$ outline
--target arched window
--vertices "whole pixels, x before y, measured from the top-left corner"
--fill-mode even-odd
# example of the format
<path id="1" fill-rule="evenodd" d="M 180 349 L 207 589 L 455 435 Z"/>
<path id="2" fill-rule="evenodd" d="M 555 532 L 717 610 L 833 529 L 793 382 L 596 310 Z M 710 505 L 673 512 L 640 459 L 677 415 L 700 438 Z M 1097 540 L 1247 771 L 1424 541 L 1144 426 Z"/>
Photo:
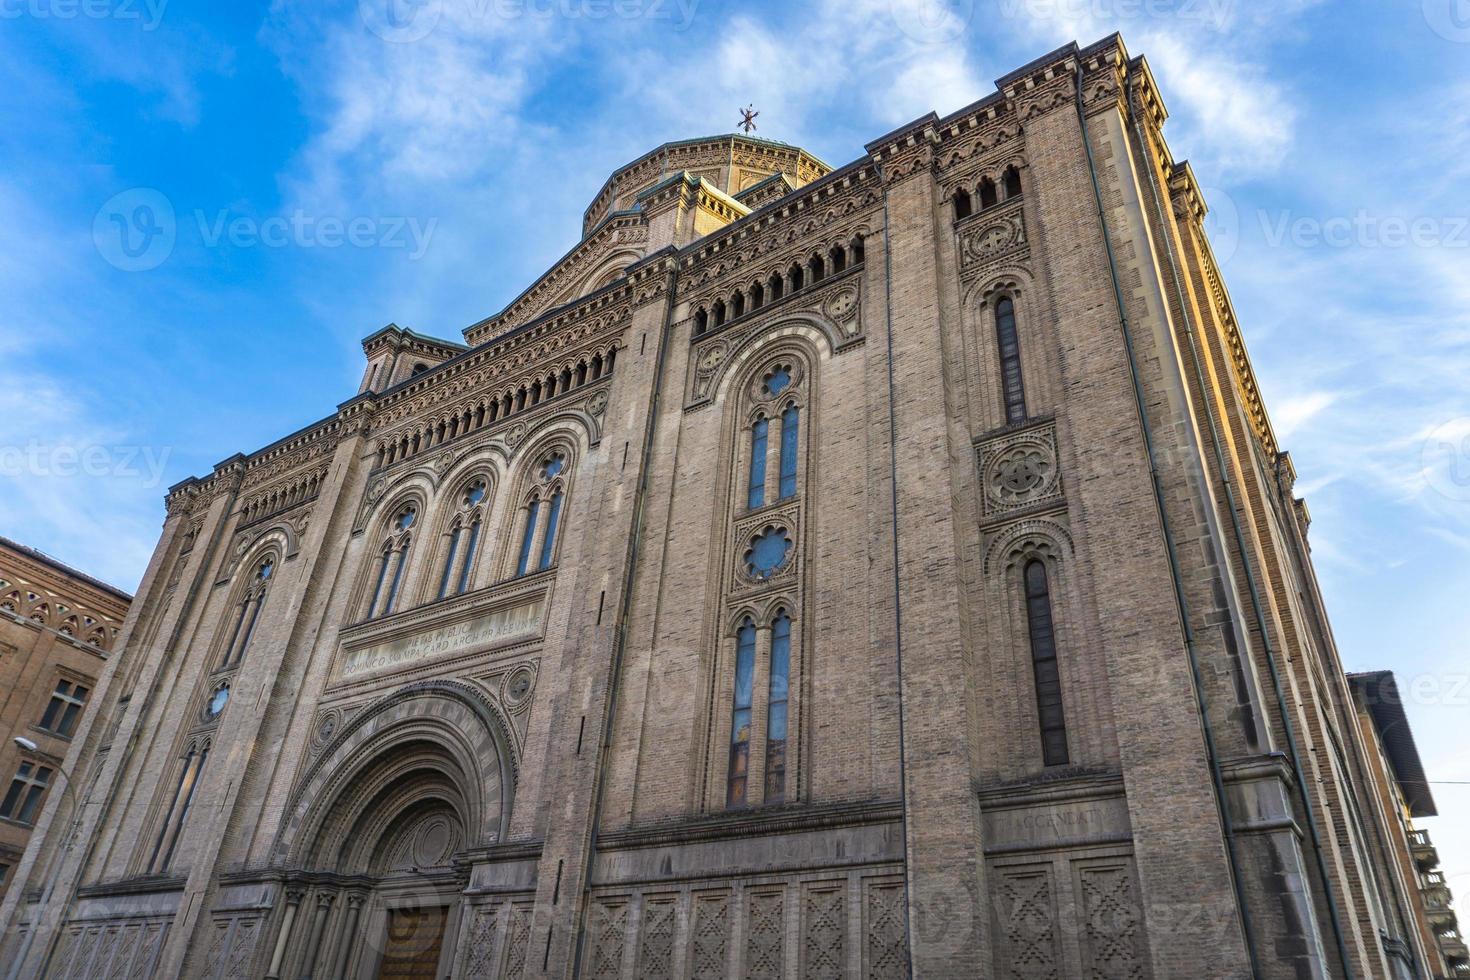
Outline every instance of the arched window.
<path id="1" fill-rule="evenodd" d="M 972 212 L 972 201 L 969 192 L 963 189 L 956 191 L 953 201 L 954 214 L 955 220 L 962 219 L 969 216 Z"/>
<path id="2" fill-rule="evenodd" d="M 834 275 L 845 270 L 847 266 L 847 256 L 846 249 L 841 245 L 837 245 L 830 252 L 832 263 L 832 271 Z"/>
<path id="3" fill-rule="evenodd" d="M 738 317 L 744 314 L 746 302 L 744 294 L 738 291 L 732 297 L 731 309 L 732 309 L 731 317 Z"/>
<path id="4" fill-rule="evenodd" d="M 797 470 L 799 410 L 794 404 L 784 410 L 781 417 L 781 443 L 780 450 L 779 499 L 783 500 L 795 496 L 797 488 Z"/>
<path id="5" fill-rule="evenodd" d="M 751 429 L 751 457 L 749 475 L 747 507 L 753 509 L 763 506 L 765 499 L 766 462 L 769 422 L 765 417 L 759 417 Z"/>
<path id="6" fill-rule="evenodd" d="M 558 448 L 543 453 L 531 477 L 529 494 L 515 572 L 518 576 L 550 568 L 554 562 L 565 522 L 566 489 L 569 472 L 569 456 L 566 450 Z"/>
<path id="7" fill-rule="evenodd" d="M 756 629 L 752 620 L 746 616 L 737 633 L 737 639 L 731 722 L 730 748 L 727 775 L 727 807 L 744 806 L 747 800 L 754 678 L 756 635 Z"/>
<path id="8" fill-rule="evenodd" d="M 855 265 L 865 262 L 865 244 L 861 234 L 854 237 L 851 243 L 852 263 Z"/>
<path id="9" fill-rule="evenodd" d="M 981 181 L 978 187 L 978 192 L 980 207 L 983 211 L 996 205 L 998 200 L 995 184 L 991 178 L 985 177 Z"/>
<path id="10" fill-rule="evenodd" d="M 243 596 L 230 640 L 221 663 L 221 668 L 240 664 L 248 647 L 267 596 L 269 582 L 274 570 L 274 560 L 267 558 L 257 566 L 253 580 Z"/>
<path id="11" fill-rule="evenodd" d="M 694 335 L 699 336 L 708 330 L 708 312 L 701 307 L 695 312 L 694 321 Z"/>
<path id="12" fill-rule="evenodd" d="M 726 314 L 726 308 L 723 300 L 717 300 L 713 305 L 713 322 L 714 326 L 720 326 L 725 322 Z"/>
<path id="13" fill-rule="evenodd" d="M 366 618 L 389 615 L 393 612 L 400 596 L 411 540 L 410 530 L 416 522 L 417 506 L 409 502 L 398 509 L 390 525 L 388 539 L 385 543 L 374 579 L 374 587 Z"/>
<path id="14" fill-rule="evenodd" d="M 1049 766 L 1065 764 L 1069 761 L 1063 705 L 1047 571 L 1044 562 L 1034 558 L 1025 567 L 1023 573 L 1029 638 L 1036 692 L 1044 764 Z"/>
<path id="15" fill-rule="evenodd" d="M 476 555 L 481 527 L 481 516 L 480 506 L 487 496 L 487 482 L 481 478 L 476 478 L 464 488 L 457 502 L 458 512 L 449 535 L 437 598 L 443 598 L 451 594 L 461 594 L 467 590 Z"/>
<path id="16" fill-rule="evenodd" d="M 765 298 L 765 291 L 764 287 L 760 282 L 756 282 L 752 287 L 751 292 L 751 303 L 753 309 L 758 309 L 764 304 Z"/>
<path id="17" fill-rule="evenodd" d="M 1003 186 L 1006 198 L 1010 199 L 1021 195 L 1022 187 L 1018 169 L 1014 166 L 1009 166 L 1003 174 Z"/>
<path id="18" fill-rule="evenodd" d="M 825 263 L 823 259 L 820 255 L 815 255 L 810 258 L 811 279 L 813 283 L 821 281 L 825 276 Z"/>
<path id="19" fill-rule="evenodd" d="M 1017 328 L 1013 300 L 1003 296 L 997 303 L 995 309 L 995 321 L 1000 362 L 1003 400 L 1007 424 L 1015 424 L 1025 421 L 1027 416 Z"/>
<path id="20" fill-rule="evenodd" d="M 770 804 L 784 802 L 785 796 L 791 632 L 791 620 L 784 610 L 777 615 L 772 625 L 770 661 L 769 694 L 767 715 L 764 802 Z"/>
<path id="21" fill-rule="evenodd" d="M 800 265 L 792 265 L 788 271 L 788 278 L 792 292 L 798 291 L 803 287 L 804 279 L 804 271 Z"/>
<path id="22" fill-rule="evenodd" d="M 769 280 L 770 301 L 774 301 L 780 299 L 782 295 L 783 283 L 780 273 L 773 273 Z"/>

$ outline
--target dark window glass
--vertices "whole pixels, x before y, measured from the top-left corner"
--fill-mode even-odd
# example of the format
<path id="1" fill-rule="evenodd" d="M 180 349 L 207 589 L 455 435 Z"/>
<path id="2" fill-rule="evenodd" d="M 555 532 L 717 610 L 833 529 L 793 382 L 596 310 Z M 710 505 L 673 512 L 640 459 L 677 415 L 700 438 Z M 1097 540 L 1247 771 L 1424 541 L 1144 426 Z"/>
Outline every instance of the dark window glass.
<path id="1" fill-rule="evenodd" d="M 962 190 L 957 192 L 954 198 L 954 215 L 956 220 L 962 219 L 969 216 L 972 212 L 972 203 L 971 198 L 968 192 Z"/>
<path id="2" fill-rule="evenodd" d="M 783 611 L 774 621 L 772 628 L 768 716 L 766 739 L 765 788 L 765 803 L 782 803 L 785 798 L 786 758 L 788 730 L 788 700 L 791 634 L 791 620 Z"/>
<path id="3" fill-rule="evenodd" d="M 1002 388 L 1007 424 L 1023 422 L 1026 417 L 1026 410 L 1017 330 L 1013 301 L 1009 298 L 1003 298 L 997 303 L 995 314 L 998 345 L 1000 357 Z"/>
<path id="4" fill-rule="evenodd" d="M 27 824 L 33 823 L 35 815 L 52 773 L 50 768 L 43 766 L 36 767 L 32 762 L 22 762 L 0 807 L 0 816 Z"/>
<path id="5" fill-rule="evenodd" d="M 468 587 L 477 548 L 481 527 L 481 523 L 477 520 L 471 526 L 469 538 L 465 549 L 465 553 L 456 590 L 457 593 L 464 593 Z"/>
<path id="6" fill-rule="evenodd" d="M 385 548 L 380 560 L 372 598 L 368 611 L 368 618 L 372 618 L 378 610 L 379 602 L 387 571 L 392 558 L 392 550 Z"/>
<path id="7" fill-rule="evenodd" d="M 1013 167 L 1006 169 L 1004 175 L 1003 184 L 1007 199 L 1014 198 L 1022 193 L 1021 183 L 1018 170 Z"/>
<path id="8" fill-rule="evenodd" d="M 517 575 L 525 575 L 529 569 L 529 565 L 540 505 L 539 500 L 532 500 L 528 508 L 523 539 L 520 550 L 517 568 Z"/>
<path id="9" fill-rule="evenodd" d="M 546 530 L 543 540 L 537 569 L 546 569 L 551 565 L 554 555 L 555 543 L 558 532 L 559 519 L 563 501 L 563 495 L 559 490 L 551 498 Z"/>
<path id="10" fill-rule="evenodd" d="M 394 557 L 394 571 L 384 605 L 383 611 L 384 615 L 391 614 L 394 610 L 399 593 L 406 564 L 409 543 L 406 538 Z"/>
<path id="11" fill-rule="evenodd" d="M 181 809 L 178 814 L 173 837 L 163 858 L 162 868 L 168 869 L 182 835 L 187 817 L 202 777 L 202 772 L 210 750 L 206 747 L 199 756 L 192 775 L 188 780 L 188 786 Z"/>
<path id="12" fill-rule="evenodd" d="M 748 774 L 756 631 L 753 622 L 747 618 L 738 631 L 732 711 L 730 752 L 727 782 L 727 806 L 745 805 L 747 798 Z"/>
<path id="13" fill-rule="evenodd" d="M 779 498 L 785 500 L 795 495 L 797 487 L 797 462 L 799 411 L 795 406 L 790 406 L 782 414 Z"/>
<path id="14" fill-rule="evenodd" d="M 64 680 L 59 681 L 45 711 L 38 727 L 49 730 L 60 736 L 69 737 L 74 733 L 77 721 L 88 694 L 88 688 Z"/>
<path id="15" fill-rule="evenodd" d="M 762 506 L 764 502 L 766 470 L 766 457 L 769 422 L 762 417 L 756 421 L 752 429 L 750 474 L 748 494 L 748 507 L 753 509 Z"/>
<path id="16" fill-rule="evenodd" d="M 438 593 L 438 598 L 443 598 L 448 595 L 449 586 L 452 581 L 459 541 L 462 531 L 461 527 L 455 526 L 451 532 L 444 566 Z"/>
<path id="17" fill-rule="evenodd" d="M 1044 762 L 1047 766 L 1066 764 L 1069 760 L 1048 579 L 1045 565 L 1039 560 L 1032 560 L 1023 570 L 1029 635 L 1035 682 Z"/>

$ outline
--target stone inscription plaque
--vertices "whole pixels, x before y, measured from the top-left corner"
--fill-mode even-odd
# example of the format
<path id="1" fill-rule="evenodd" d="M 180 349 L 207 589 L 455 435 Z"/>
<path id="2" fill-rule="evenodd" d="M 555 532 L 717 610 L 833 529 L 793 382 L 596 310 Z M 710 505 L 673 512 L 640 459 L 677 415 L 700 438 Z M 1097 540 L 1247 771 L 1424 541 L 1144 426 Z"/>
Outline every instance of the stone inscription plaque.
<path id="1" fill-rule="evenodd" d="M 540 625 L 543 602 L 539 599 L 498 610 L 476 618 L 432 629 L 410 636 L 399 638 L 353 651 L 346 657 L 341 676 L 348 678 L 385 669 L 411 665 L 425 660 L 466 652 L 493 644 L 534 635 Z"/>
<path id="2" fill-rule="evenodd" d="M 1059 845 L 1081 844 L 1091 840 L 1105 840 L 1129 834 L 1129 824 L 1125 801 L 1121 798 L 1104 798 L 1082 801 L 1069 801 L 988 812 L 984 814 L 987 849 L 1044 848 Z"/>

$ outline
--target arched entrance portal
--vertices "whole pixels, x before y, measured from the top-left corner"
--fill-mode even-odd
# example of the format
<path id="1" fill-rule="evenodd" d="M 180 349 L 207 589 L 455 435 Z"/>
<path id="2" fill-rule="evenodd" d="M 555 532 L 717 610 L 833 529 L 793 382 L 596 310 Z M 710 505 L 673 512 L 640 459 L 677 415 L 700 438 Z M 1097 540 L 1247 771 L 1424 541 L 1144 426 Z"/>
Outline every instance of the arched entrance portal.
<path id="1" fill-rule="evenodd" d="M 507 827 L 515 779 L 511 742 L 499 711 L 479 690 L 455 681 L 435 681 L 406 687 L 353 716 L 307 771 L 292 798 L 274 854 L 286 873 L 285 904 L 269 976 L 431 978 L 449 973 L 461 894 L 468 882 L 465 866 L 454 861 L 461 852 L 500 841 Z"/>

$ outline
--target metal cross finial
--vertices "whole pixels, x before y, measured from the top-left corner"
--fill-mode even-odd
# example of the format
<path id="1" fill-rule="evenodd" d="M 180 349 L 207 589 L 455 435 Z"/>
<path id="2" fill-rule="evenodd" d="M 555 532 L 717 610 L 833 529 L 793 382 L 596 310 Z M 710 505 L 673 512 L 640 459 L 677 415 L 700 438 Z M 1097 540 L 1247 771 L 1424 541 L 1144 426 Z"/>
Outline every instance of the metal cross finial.
<path id="1" fill-rule="evenodd" d="M 758 128 L 754 120 L 760 113 L 753 109 L 753 104 L 741 109 L 742 119 L 740 125 L 747 134 Z"/>

